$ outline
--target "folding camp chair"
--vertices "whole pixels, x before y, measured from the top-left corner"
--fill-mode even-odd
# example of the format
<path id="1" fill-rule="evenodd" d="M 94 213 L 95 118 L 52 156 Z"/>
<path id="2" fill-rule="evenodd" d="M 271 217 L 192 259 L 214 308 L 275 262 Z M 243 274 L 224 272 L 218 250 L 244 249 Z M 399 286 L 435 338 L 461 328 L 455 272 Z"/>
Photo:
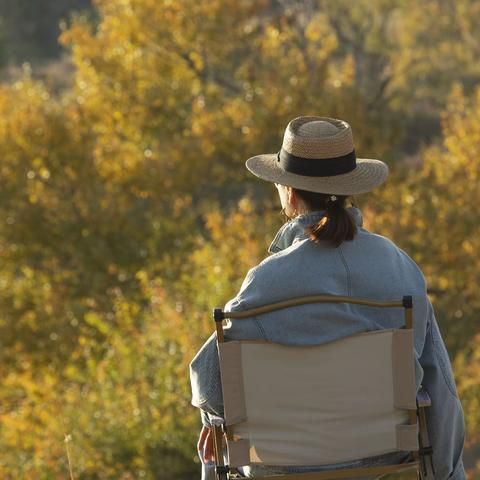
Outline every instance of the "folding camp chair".
<path id="1" fill-rule="evenodd" d="M 407 463 L 400 464 L 258 477 L 270 480 L 312 480 L 369 476 L 373 477 L 415 468 L 420 479 L 433 479 L 432 451 L 427 434 L 424 409 L 431 403 L 425 390 L 416 391 L 413 342 L 413 312 L 412 297 L 406 296 L 400 301 L 374 301 L 352 297 L 320 295 L 293 299 L 240 312 L 214 310 L 223 394 L 225 419 L 223 423 L 214 427 L 215 472 L 217 480 L 235 479 L 236 467 L 251 465 L 298 466 L 327 465 L 347 462 L 391 452 L 411 452 Z M 224 341 L 222 322 L 225 318 L 240 319 L 302 304 L 327 302 L 356 304 L 382 308 L 404 308 L 405 324 L 403 328 L 365 332 L 317 346 L 290 346 L 261 341 Z"/>

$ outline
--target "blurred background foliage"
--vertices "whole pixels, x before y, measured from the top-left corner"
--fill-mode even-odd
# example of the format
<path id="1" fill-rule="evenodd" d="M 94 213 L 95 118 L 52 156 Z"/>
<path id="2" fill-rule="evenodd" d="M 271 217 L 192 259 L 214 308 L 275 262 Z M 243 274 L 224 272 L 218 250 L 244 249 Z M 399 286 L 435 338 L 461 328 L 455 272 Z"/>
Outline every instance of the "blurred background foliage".
<path id="1" fill-rule="evenodd" d="M 243 162 L 252 154 L 278 151 L 286 123 L 296 116 L 312 114 L 344 118 L 351 123 L 360 156 L 383 159 L 391 166 L 391 178 L 379 191 L 357 199 L 371 230 L 390 237 L 416 260 L 425 272 L 438 320 L 452 359 L 467 420 L 466 464 L 472 478 L 480 478 L 480 308 L 479 285 L 480 121 L 479 3 L 474 0 L 174 0 L 87 0 L 52 1 L 3 0 L 0 4 L 0 185 L 0 376 L 0 477 L 7 479 L 63 479 L 69 477 L 69 463 L 76 479 L 194 479 L 199 473 L 195 444 L 199 426 L 198 412 L 189 405 L 188 363 L 211 330 L 210 308 L 226 303 L 237 291 L 248 269 L 267 255 L 266 248 L 282 221 L 274 188 L 248 175 Z"/>

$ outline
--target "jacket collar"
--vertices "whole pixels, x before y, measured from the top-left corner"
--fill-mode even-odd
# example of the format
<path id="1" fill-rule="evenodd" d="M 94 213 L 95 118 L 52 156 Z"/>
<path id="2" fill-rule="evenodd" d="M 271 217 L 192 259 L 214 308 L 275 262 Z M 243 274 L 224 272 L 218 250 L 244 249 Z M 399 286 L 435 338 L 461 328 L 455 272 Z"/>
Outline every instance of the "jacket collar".
<path id="1" fill-rule="evenodd" d="M 286 222 L 278 231 L 268 249 L 268 253 L 275 253 L 285 249 L 292 245 L 294 243 L 308 238 L 308 236 L 304 230 L 305 226 L 313 224 L 319 221 L 324 215 L 325 211 L 315 211 L 307 214 L 298 215 L 298 216 Z M 355 207 L 349 207 L 347 209 L 353 217 L 358 227 L 363 227 L 363 218 L 360 210 Z"/>

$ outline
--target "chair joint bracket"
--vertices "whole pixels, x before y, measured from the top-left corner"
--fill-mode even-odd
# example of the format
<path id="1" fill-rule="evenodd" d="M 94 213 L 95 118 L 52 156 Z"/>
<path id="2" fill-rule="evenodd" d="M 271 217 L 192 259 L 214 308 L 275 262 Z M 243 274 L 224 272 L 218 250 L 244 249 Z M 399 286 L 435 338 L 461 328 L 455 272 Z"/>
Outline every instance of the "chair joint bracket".
<path id="1" fill-rule="evenodd" d="M 222 308 L 215 308 L 213 312 L 213 315 L 215 322 L 221 322 L 224 320 L 225 316 L 224 312 L 223 312 Z"/>
<path id="2" fill-rule="evenodd" d="M 226 466 L 216 466 L 215 469 L 216 474 L 222 475 L 223 474 L 228 474 L 230 471 L 230 469 L 228 465 Z"/>
<path id="3" fill-rule="evenodd" d="M 427 446 L 429 447 L 423 447 L 418 450 L 419 454 L 419 455 L 423 456 L 427 455 L 431 455 L 433 454 L 433 450 L 432 446 Z"/>

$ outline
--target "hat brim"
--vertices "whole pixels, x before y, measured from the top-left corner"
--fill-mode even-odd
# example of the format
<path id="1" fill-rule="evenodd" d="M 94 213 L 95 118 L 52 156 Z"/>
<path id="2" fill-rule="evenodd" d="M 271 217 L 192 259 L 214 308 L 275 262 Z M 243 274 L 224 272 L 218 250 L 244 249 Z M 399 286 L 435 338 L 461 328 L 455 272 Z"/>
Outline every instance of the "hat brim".
<path id="1" fill-rule="evenodd" d="M 246 162 L 246 168 L 256 176 L 264 180 L 293 187 L 298 189 L 327 194 L 350 195 L 365 193 L 384 183 L 388 175 L 389 170 L 387 165 L 382 161 L 374 159 L 363 159 L 357 158 L 355 169 L 347 173 L 332 176 L 320 177 L 314 177 L 304 176 L 288 172 L 282 169 L 277 159 L 277 154 L 262 154 L 249 158 Z"/>

